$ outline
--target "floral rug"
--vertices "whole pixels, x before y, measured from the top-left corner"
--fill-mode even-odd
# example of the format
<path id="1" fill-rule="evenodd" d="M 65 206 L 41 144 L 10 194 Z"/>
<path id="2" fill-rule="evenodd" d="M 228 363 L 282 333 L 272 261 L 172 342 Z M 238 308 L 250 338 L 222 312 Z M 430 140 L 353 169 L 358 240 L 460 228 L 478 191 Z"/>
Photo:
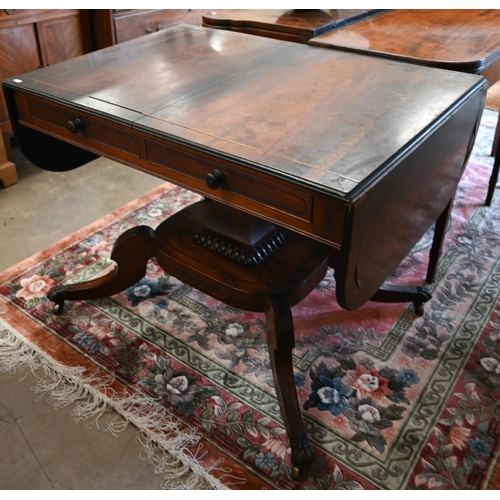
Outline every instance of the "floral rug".
<path id="1" fill-rule="evenodd" d="M 120 294 L 96 301 L 68 303 L 62 315 L 55 316 L 45 294 L 55 283 L 84 281 L 101 273 L 110 265 L 108 258 L 114 240 L 125 230 L 136 225 L 157 226 L 166 216 L 198 199 L 196 195 L 168 183 L 46 250 L 0 274 L 0 365 L 11 367 L 21 363 L 19 351 L 34 354 L 63 376 L 66 384 L 85 388 L 83 397 L 95 401 L 80 404 L 82 418 L 97 415 L 104 404 L 113 407 L 167 453 L 189 468 L 195 480 L 183 486 L 241 489 L 496 489 L 500 488 L 500 231 L 500 200 L 497 195 L 489 209 L 483 205 L 493 161 L 489 154 L 498 113 L 486 110 L 471 159 L 459 187 L 435 283 L 429 286 L 434 298 L 425 305 L 423 317 L 416 317 L 411 304 L 368 303 L 356 311 L 346 312 L 336 305 L 334 276 L 331 269 L 317 289 L 293 309 L 296 338 L 294 358 L 296 384 L 306 426 L 317 460 L 298 482 L 292 481 L 290 452 L 274 390 L 266 342 L 265 315 L 238 310 L 213 299 L 165 274 L 152 259 L 145 278 Z M 423 284 L 432 234 L 430 230 L 391 277 L 392 283 Z M 53 390 L 52 397 L 66 398 L 64 391 Z"/>

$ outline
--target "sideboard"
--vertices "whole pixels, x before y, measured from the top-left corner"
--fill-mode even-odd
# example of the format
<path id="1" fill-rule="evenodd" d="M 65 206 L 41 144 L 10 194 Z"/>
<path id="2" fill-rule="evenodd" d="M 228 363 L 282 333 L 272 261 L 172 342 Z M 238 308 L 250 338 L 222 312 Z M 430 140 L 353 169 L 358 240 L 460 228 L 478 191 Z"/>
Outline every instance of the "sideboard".
<path id="1" fill-rule="evenodd" d="M 0 60 L 0 81 L 17 74 L 48 66 L 86 53 L 92 50 L 88 15 L 86 10 L 68 9 L 0 9 L 0 52 L 2 56 Z M 10 135 L 11 127 L 3 95 L 0 92 L 0 127 L 2 138 L 0 142 L 0 185 L 6 187 L 17 182 L 17 173 L 11 157 L 10 144 Z"/>

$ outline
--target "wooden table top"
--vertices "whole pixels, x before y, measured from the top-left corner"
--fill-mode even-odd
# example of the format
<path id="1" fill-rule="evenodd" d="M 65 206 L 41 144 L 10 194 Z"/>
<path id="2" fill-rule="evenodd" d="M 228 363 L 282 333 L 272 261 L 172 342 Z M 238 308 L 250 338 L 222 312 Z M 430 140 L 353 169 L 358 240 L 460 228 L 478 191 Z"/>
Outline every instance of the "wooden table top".
<path id="1" fill-rule="evenodd" d="M 281 9 L 224 9 L 208 11 L 203 16 L 203 25 L 209 27 L 227 29 L 270 37 L 285 39 L 306 43 L 309 39 L 336 28 L 350 24 L 370 15 L 377 13 L 381 9 L 295 9 L 291 10 Z"/>
<path id="2" fill-rule="evenodd" d="M 309 46 L 231 32 L 187 26 L 180 26 L 23 75 L 24 83 L 17 85 L 64 101 L 143 130 L 233 157 L 240 162 L 285 178 L 343 197 L 363 183 L 390 166 L 392 161 L 426 134 L 430 126 L 447 113 L 481 81 L 477 76 L 444 71 L 339 51 L 321 50 Z"/>
<path id="3" fill-rule="evenodd" d="M 363 20 L 355 24 L 310 40 L 310 45 L 363 52 L 401 59 L 406 61 L 466 72 L 482 74 L 492 65 L 500 60 L 500 10 L 448 9 L 421 9 L 413 10 L 400 9 L 386 12 Z"/>

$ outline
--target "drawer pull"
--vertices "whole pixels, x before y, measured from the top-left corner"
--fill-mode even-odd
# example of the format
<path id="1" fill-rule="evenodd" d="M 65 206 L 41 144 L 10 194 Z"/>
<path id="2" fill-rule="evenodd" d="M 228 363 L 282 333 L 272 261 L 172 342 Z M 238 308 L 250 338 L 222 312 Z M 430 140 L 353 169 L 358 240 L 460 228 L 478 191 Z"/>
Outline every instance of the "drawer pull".
<path id="1" fill-rule="evenodd" d="M 83 129 L 83 125 L 82 121 L 78 118 L 76 118 L 76 119 L 68 121 L 67 128 L 71 133 L 76 134 L 80 131 L 84 130 Z"/>
<path id="2" fill-rule="evenodd" d="M 210 189 L 215 190 L 222 186 L 225 183 L 226 179 L 224 175 L 220 170 L 216 169 L 212 172 L 210 172 L 206 174 L 205 178 L 206 184 Z"/>
<path id="3" fill-rule="evenodd" d="M 145 28 L 145 33 L 148 34 L 152 33 L 152 29 L 148 27 Z M 163 30 L 162 25 L 158 25 L 155 31 L 158 31 L 156 32 Z"/>

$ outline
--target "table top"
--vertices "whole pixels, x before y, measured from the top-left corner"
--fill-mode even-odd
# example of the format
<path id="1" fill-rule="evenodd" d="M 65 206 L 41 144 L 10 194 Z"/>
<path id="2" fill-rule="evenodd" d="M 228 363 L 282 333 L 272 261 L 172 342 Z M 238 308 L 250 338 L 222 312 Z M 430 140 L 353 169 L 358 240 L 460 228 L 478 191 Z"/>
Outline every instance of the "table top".
<path id="1" fill-rule="evenodd" d="M 433 124 L 452 111 L 458 102 L 480 83 L 478 76 L 455 73 L 338 51 L 322 50 L 308 46 L 237 33 L 189 26 L 179 26 L 23 75 L 21 84 L 10 78 L 7 83 L 112 119 L 142 131 L 172 138 L 203 151 L 214 151 L 244 165 L 342 197 L 374 179 L 392 164 L 396 158 L 424 138 Z"/>
<path id="2" fill-rule="evenodd" d="M 380 9 L 295 9 L 291 10 L 281 9 L 224 9 L 208 11 L 203 16 L 204 26 L 218 28 L 233 29 L 237 31 L 299 41 L 306 43 L 308 39 L 342 26 L 355 22 L 367 16 L 380 12 Z"/>
<path id="3" fill-rule="evenodd" d="M 472 73 L 482 73 L 494 63 L 500 60 L 500 10 L 482 9 L 478 10 L 470 9 L 399 9 L 384 12 L 376 16 L 370 17 L 348 27 L 322 35 L 309 41 L 310 45 L 377 54 L 411 62 Z"/>

